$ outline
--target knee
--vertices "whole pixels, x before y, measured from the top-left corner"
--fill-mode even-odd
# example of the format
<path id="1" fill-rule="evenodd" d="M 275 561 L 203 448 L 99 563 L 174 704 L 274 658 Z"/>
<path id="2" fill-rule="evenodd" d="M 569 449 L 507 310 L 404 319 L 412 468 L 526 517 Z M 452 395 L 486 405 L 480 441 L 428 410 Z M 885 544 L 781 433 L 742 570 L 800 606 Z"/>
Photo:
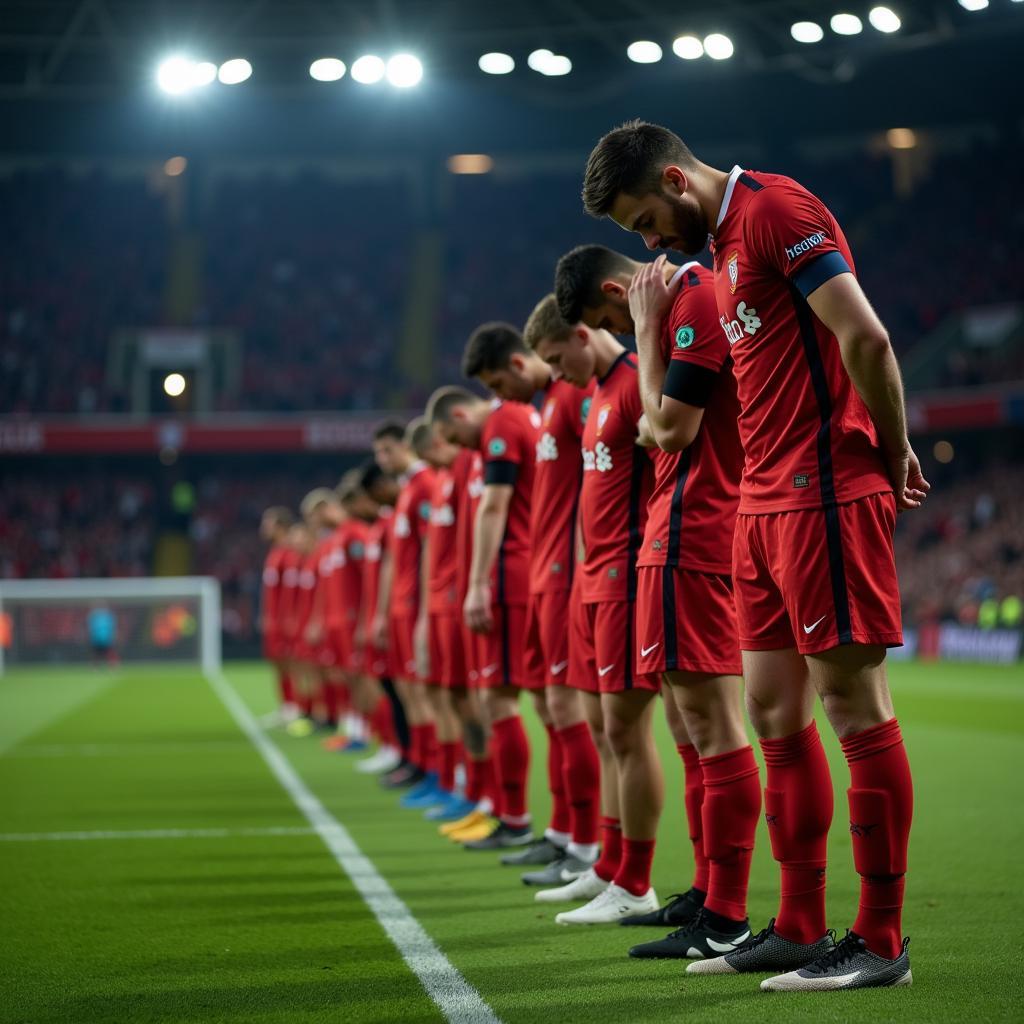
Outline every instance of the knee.
<path id="1" fill-rule="evenodd" d="M 547 690 L 547 708 L 553 725 L 558 729 L 568 728 L 580 720 L 580 714 L 578 694 L 563 687 L 555 687 Z"/>
<path id="2" fill-rule="evenodd" d="M 606 741 L 613 755 L 618 759 L 627 756 L 637 748 L 638 732 L 637 723 L 614 715 L 606 715 L 604 731 Z"/>

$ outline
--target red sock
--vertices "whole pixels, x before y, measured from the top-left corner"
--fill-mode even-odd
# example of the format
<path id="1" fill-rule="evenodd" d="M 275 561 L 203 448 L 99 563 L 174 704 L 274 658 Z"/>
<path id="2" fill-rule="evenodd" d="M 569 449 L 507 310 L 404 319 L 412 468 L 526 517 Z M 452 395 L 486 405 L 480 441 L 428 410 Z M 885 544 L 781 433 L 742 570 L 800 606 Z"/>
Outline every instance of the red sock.
<path id="1" fill-rule="evenodd" d="M 447 793 L 453 792 L 455 787 L 455 772 L 458 761 L 460 745 L 458 741 L 439 742 L 439 785 Z"/>
<path id="2" fill-rule="evenodd" d="M 501 796 L 498 815 L 507 826 L 520 827 L 529 824 L 530 819 L 526 805 L 526 789 L 529 766 L 529 744 L 519 715 L 513 715 L 493 723 L 492 730 L 494 768 Z"/>
<path id="3" fill-rule="evenodd" d="M 373 733 L 382 745 L 394 745 L 393 721 L 390 701 L 383 695 L 378 701 L 370 720 Z"/>
<path id="4" fill-rule="evenodd" d="M 602 847 L 600 857 L 593 867 L 596 874 L 604 881 L 611 882 L 617 874 L 622 858 L 622 842 L 621 825 L 619 819 L 602 815 L 599 821 Z"/>
<path id="5" fill-rule="evenodd" d="M 466 793 L 467 799 L 477 803 L 486 798 L 491 800 L 494 807 L 498 808 L 492 757 L 488 754 L 478 759 L 468 759 L 467 764 L 467 788 Z"/>
<path id="6" fill-rule="evenodd" d="M 440 756 L 436 733 L 436 725 L 432 721 L 424 724 L 423 741 L 423 753 L 424 761 L 422 766 L 424 771 L 438 773 L 440 769 Z"/>
<path id="7" fill-rule="evenodd" d="M 290 674 L 279 670 L 278 679 L 279 698 L 282 704 L 295 704 L 295 695 L 294 684 Z"/>
<path id="8" fill-rule="evenodd" d="M 297 695 L 296 702 L 303 717 L 311 718 L 313 713 L 313 707 L 314 703 L 312 695 L 304 693 Z"/>
<path id="9" fill-rule="evenodd" d="M 623 837 L 622 842 L 622 858 L 613 882 L 636 896 L 643 896 L 650 887 L 650 876 L 655 848 L 655 840 L 633 840 Z"/>
<path id="10" fill-rule="evenodd" d="M 864 938 L 869 950 L 889 959 L 899 956 L 902 946 L 901 914 L 903 902 L 908 843 L 913 809 L 912 777 L 898 721 L 894 718 L 848 737 L 840 742 L 852 776 L 848 794 L 854 862 L 861 879 L 860 904 L 853 931 Z"/>
<path id="11" fill-rule="evenodd" d="M 567 836 L 571 834 L 571 809 L 565 786 L 563 769 L 564 755 L 560 734 L 551 724 L 546 724 L 545 728 L 549 739 L 547 763 L 548 784 L 552 799 L 552 810 L 548 831 Z"/>
<path id="12" fill-rule="evenodd" d="M 695 747 L 691 745 L 676 745 L 685 767 L 684 786 L 684 799 L 688 830 L 694 853 L 695 869 L 693 887 L 707 894 L 709 883 L 709 864 L 704 848 L 704 834 L 702 816 L 702 806 L 705 794 L 703 774 L 699 755 Z"/>
<path id="13" fill-rule="evenodd" d="M 563 755 L 562 772 L 571 812 L 571 835 L 574 842 L 581 845 L 590 845 L 598 842 L 599 835 L 598 826 L 600 795 L 600 762 L 590 729 L 585 721 L 558 731 Z"/>
<path id="14" fill-rule="evenodd" d="M 341 682 L 328 682 L 328 686 L 333 690 L 337 711 L 337 717 L 339 718 L 351 711 L 351 701 L 348 686 Z"/>
<path id="15" fill-rule="evenodd" d="M 766 764 L 765 814 L 774 857 L 781 865 L 781 897 L 776 929 L 782 937 L 797 943 L 808 944 L 819 940 L 826 932 L 825 905 L 825 879 L 827 859 L 827 839 L 833 813 L 833 794 L 828 764 L 815 723 L 811 722 L 803 731 L 782 738 L 760 740 Z"/>
<path id="16" fill-rule="evenodd" d="M 425 771 L 426 749 L 427 740 L 426 731 L 428 727 L 424 724 L 415 725 L 409 724 L 410 741 L 409 760 L 420 769 Z"/>
<path id="17" fill-rule="evenodd" d="M 758 767 L 750 745 L 733 751 L 701 759 L 705 795 L 702 808 L 704 845 L 709 861 L 709 885 L 704 906 L 707 910 L 735 921 L 744 921 L 747 916 L 747 892 L 757 824 L 761 808 L 761 792 Z"/>

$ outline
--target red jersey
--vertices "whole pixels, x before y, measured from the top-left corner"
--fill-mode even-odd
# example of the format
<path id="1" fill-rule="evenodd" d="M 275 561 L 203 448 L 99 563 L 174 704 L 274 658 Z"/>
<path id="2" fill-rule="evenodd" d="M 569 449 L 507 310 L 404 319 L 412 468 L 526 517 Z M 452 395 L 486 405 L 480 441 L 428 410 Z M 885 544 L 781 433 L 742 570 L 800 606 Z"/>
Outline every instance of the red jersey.
<path id="1" fill-rule="evenodd" d="M 327 597 L 325 604 L 325 619 L 330 626 L 347 630 L 353 629 L 358 618 L 361 605 L 363 582 L 363 562 L 369 526 L 360 520 L 350 517 L 340 525 L 333 535 L 333 546 L 331 555 Z"/>
<path id="2" fill-rule="evenodd" d="M 720 331 L 712 272 L 694 262 L 681 267 L 674 277 L 682 279 L 671 310 L 663 325 L 661 352 L 667 368 L 662 394 L 672 399 L 705 408 L 700 428 L 693 443 L 684 451 L 676 454 L 653 448 L 655 482 L 637 566 L 667 566 L 723 575 L 731 574 L 733 535 L 743 460 L 737 425 L 740 412 L 731 365 L 729 344 Z"/>
<path id="3" fill-rule="evenodd" d="M 530 576 L 530 534 L 531 504 L 536 465 L 535 456 L 535 439 L 540 416 L 531 406 L 517 402 L 495 402 L 482 430 L 481 443 L 485 484 L 511 485 L 513 489 L 504 534 L 494 568 L 493 592 L 495 602 L 502 605 L 524 605 L 528 603 Z"/>
<path id="4" fill-rule="evenodd" d="M 298 580 L 297 591 L 294 603 L 294 612 L 298 639 L 304 642 L 304 633 L 312 614 L 319 570 L 320 555 L 319 546 L 313 552 L 301 558 L 298 570 Z"/>
<path id="5" fill-rule="evenodd" d="M 458 606 L 461 616 L 461 606 L 466 596 L 471 565 L 477 509 L 484 490 L 484 478 L 483 459 L 479 452 L 468 450 L 470 457 L 465 470 L 465 486 L 456 489 L 457 498 L 456 519 L 456 577 Z"/>
<path id="6" fill-rule="evenodd" d="M 282 570 L 286 561 L 287 548 L 282 545 L 274 545 L 267 554 L 262 575 L 261 612 L 262 633 L 270 635 L 278 633 L 281 628 L 279 607 L 282 590 Z"/>
<path id="7" fill-rule="evenodd" d="M 571 589 L 575 566 L 576 524 L 582 475 L 581 439 L 594 388 L 593 381 L 583 390 L 563 381 L 551 381 L 544 390 L 539 425 L 536 430 L 535 453 L 536 465 L 531 507 L 531 560 L 530 593 L 535 594 Z"/>
<path id="8" fill-rule="evenodd" d="M 362 577 L 360 611 L 360 621 L 368 637 L 376 614 L 379 591 L 381 560 L 384 549 L 388 541 L 389 525 L 393 518 L 390 509 L 382 508 L 376 520 L 365 529 L 367 533 L 362 564 Z"/>
<path id="9" fill-rule="evenodd" d="M 715 288 L 721 327 L 731 346 L 740 405 L 739 431 L 745 454 L 739 512 L 770 513 L 835 505 L 891 489 L 874 425 L 844 366 L 836 337 L 814 316 L 806 297 L 837 274 L 854 272 L 853 257 L 841 228 L 825 205 L 795 181 L 779 175 L 745 172 L 736 166 L 730 176 L 714 235 Z"/>
<path id="10" fill-rule="evenodd" d="M 420 597 L 420 577 L 422 544 L 430 517 L 431 497 L 435 473 L 426 463 L 416 462 L 411 468 L 405 478 L 395 505 L 393 527 L 389 541 L 392 571 L 390 602 L 390 614 L 415 617 L 418 613 Z"/>
<path id="11" fill-rule="evenodd" d="M 460 449 L 451 467 L 436 471 L 427 536 L 428 550 L 428 612 L 433 613 L 461 613 L 461 604 L 458 577 L 458 562 L 457 527 L 460 493 L 465 487 L 474 459 L 473 453 L 465 449 Z"/>
<path id="12" fill-rule="evenodd" d="M 340 564 L 344 557 L 340 527 L 319 543 L 315 553 L 317 560 L 317 586 L 318 592 L 314 605 L 319 607 L 325 629 L 340 629 L 343 622 L 343 609 L 340 597 L 339 576 Z"/>
<path id="13" fill-rule="evenodd" d="M 582 602 L 632 600 L 636 593 L 636 559 L 641 543 L 653 478 L 651 460 L 646 450 L 637 445 L 637 425 L 642 413 L 635 356 L 624 351 L 597 383 L 582 438 L 583 480 L 580 501 L 580 520 L 584 546 L 584 559 L 579 568 Z"/>
<path id="14" fill-rule="evenodd" d="M 277 606 L 280 629 L 285 638 L 293 639 L 297 636 L 299 625 L 297 614 L 298 609 L 299 581 L 302 557 L 295 549 L 289 547 L 284 550 L 280 563 L 281 579 L 281 590 Z"/>

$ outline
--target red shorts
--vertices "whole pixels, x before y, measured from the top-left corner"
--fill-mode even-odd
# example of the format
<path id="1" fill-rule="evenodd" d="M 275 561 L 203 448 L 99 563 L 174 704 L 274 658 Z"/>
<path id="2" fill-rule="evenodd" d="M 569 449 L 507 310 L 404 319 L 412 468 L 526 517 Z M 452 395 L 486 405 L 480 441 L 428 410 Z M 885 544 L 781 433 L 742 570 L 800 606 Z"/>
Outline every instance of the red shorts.
<path id="1" fill-rule="evenodd" d="M 287 656 L 287 648 L 283 637 L 279 631 L 265 631 L 262 636 L 262 651 L 265 659 L 273 661 L 279 661 Z"/>
<path id="2" fill-rule="evenodd" d="M 662 683 L 660 675 L 655 673 L 637 674 L 635 667 L 637 656 L 634 623 L 634 603 L 626 601 L 607 601 L 582 604 L 574 639 L 585 665 L 589 692 L 616 693 L 632 690 L 660 691 Z"/>
<path id="3" fill-rule="evenodd" d="M 418 681 L 414 646 L 414 635 L 416 616 L 397 616 L 391 615 L 388 621 L 389 627 L 388 662 L 391 678 L 406 681 Z"/>
<path id="4" fill-rule="evenodd" d="M 472 634 L 475 642 L 477 675 L 473 683 L 480 688 L 492 688 L 502 686 L 512 686 L 524 689 L 541 689 L 543 684 L 538 675 L 529 671 L 526 646 L 527 607 L 522 605 L 495 605 L 492 610 L 493 626 L 489 632 Z"/>
<path id="5" fill-rule="evenodd" d="M 744 650 L 773 650 L 795 647 L 803 654 L 814 654 L 845 644 L 896 646 L 902 645 L 901 609 L 893 545 L 896 514 L 893 494 L 881 493 L 828 509 L 810 509 L 771 514 L 738 516 L 733 545 L 734 578 L 740 647 Z"/>
<path id="6" fill-rule="evenodd" d="M 576 689 L 591 690 L 593 682 L 588 672 L 585 660 L 574 656 L 576 645 L 572 637 L 574 629 L 572 619 L 581 615 L 581 604 L 573 592 L 562 590 L 531 595 L 528 611 L 527 636 L 529 667 L 532 674 L 538 676 L 542 686 L 568 686 Z"/>
<path id="7" fill-rule="evenodd" d="M 638 641 L 636 672 L 681 671 L 722 675 L 740 675 L 742 668 L 731 577 L 662 566 L 650 566 L 638 568 L 636 611 L 636 626 Z"/>
<path id="8" fill-rule="evenodd" d="M 341 667 L 347 667 L 352 659 L 353 643 L 352 636 L 345 630 L 341 624 L 332 624 L 328 629 L 327 636 L 328 642 L 334 653 L 334 663 Z"/>
<path id="9" fill-rule="evenodd" d="M 429 613 L 428 623 L 429 629 L 429 658 L 431 673 L 429 681 L 448 688 L 465 687 L 467 683 L 466 661 L 463 649 L 463 632 L 460 612 Z"/>

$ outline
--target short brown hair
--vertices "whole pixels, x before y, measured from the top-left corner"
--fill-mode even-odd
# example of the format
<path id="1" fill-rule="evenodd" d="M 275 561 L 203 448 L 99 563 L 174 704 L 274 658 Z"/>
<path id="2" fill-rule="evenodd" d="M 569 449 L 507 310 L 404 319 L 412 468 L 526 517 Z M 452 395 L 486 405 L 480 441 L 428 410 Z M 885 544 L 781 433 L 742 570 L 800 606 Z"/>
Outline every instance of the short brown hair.
<path id="1" fill-rule="evenodd" d="M 468 341 L 463 356 L 462 367 L 463 375 L 470 379 L 478 377 L 482 372 L 503 370 L 507 368 L 512 354 L 526 352 L 522 337 L 518 330 L 510 324 L 502 322 L 489 322 L 481 325 L 475 329 Z"/>
<path id="2" fill-rule="evenodd" d="M 336 492 L 328 488 L 318 487 L 309 492 L 302 500 L 300 507 L 303 516 L 307 517 L 313 513 L 316 509 L 325 504 L 335 504 L 338 500 Z"/>
<path id="3" fill-rule="evenodd" d="M 294 516 L 291 510 L 284 506 L 271 506 L 266 509 L 263 514 L 263 518 L 270 520 L 274 525 L 287 528 L 293 524 L 294 520 Z"/>
<path id="4" fill-rule="evenodd" d="M 343 504 L 348 504 L 363 492 L 362 481 L 362 470 L 359 466 L 343 474 L 335 490 Z"/>
<path id="5" fill-rule="evenodd" d="M 415 418 L 407 425 L 406 436 L 406 442 L 417 456 L 422 457 L 430 445 L 433 439 L 433 427 L 431 421 L 424 416 Z"/>
<path id="6" fill-rule="evenodd" d="M 479 396 L 465 388 L 457 386 L 446 386 L 436 390 L 430 397 L 427 404 L 424 417 L 428 423 L 446 423 L 451 421 L 451 413 L 453 409 L 459 406 L 471 405 L 482 400 Z"/>
<path id="7" fill-rule="evenodd" d="M 534 351 L 543 340 L 562 341 L 568 337 L 576 320 L 568 323 L 561 315 L 556 297 L 552 292 L 539 301 L 530 315 L 525 326 L 523 337 L 525 344 Z"/>
<path id="8" fill-rule="evenodd" d="M 663 169 L 671 164 L 690 168 L 697 162 L 691 151 L 679 137 L 667 128 L 639 120 L 632 120 L 610 131 L 597 144 L 588 158 L 582 191 L 584 210 L 596 219 L 607 216 L 619 193 L 640 196 L 656 191 Z"/>
<path id="9" fill-rule="evenodd" d="M 605 300 L 601 287 L 604 281 L 620 273 L 632 275 L 636 262 L 624 255 L 601 245 L 585 245 L 577 247 L 561 257 L 556 267 L 555 288 L 559 310 L 564 319 L 571 323 L 582 321 L 585 308 L 597 308 Z"/>

